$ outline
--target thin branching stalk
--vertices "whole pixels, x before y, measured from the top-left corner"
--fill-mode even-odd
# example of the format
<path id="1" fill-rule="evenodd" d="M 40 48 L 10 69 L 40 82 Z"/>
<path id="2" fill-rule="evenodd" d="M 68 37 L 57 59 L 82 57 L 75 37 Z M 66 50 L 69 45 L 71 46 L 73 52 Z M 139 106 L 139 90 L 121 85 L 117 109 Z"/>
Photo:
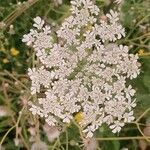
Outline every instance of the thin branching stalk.
<path id="1" fill-rule="evenodd" d="M 29 1 L 24 4 L 21 5 L 23 6 L 18 7 L 3 20 L 3 21 L 5 24 L 5 28 L 3 29 L 5 29 L 11 25 L 16 19 L 17 18 L 28 9 L 37 2 L 40 0 L 34 0 L 30 2 Z"/>
<path id="2" fill-rule="evenodd" d="M 4 141 L 7 136 L 13 129 L 17 127 L 19 123 L 23 113 L 23 110 L 26 108 L 24 107 L 23 107 L 20 112 L 19 115 L 19 116 L 15 125 L 10 128 L 5 134 L 0 142 L 0 145 L 2 145 Z"/>

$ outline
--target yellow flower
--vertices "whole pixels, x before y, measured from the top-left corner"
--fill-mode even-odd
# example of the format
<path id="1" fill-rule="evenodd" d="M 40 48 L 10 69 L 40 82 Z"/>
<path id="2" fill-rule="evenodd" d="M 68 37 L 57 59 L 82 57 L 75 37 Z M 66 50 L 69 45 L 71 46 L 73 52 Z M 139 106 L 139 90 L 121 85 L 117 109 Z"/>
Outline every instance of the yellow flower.
<path id="1" fill-rule="evenodd" d="M 145 54 L 144 53 L 144 49 L 140 49 L 138 52 L 139 57 L 140 56 L 144 56 Z"/>
<path id="2" fill-rule="evenodd" d="M 83 116 L 82 112 L 80 112 L 75 115 L 75 119 L 77 122 L 77 123 L 81 122 L 82 118 L 83 120 Z"/>
<path id="3" fill-rule="evenodd" d="M 150 54 L 150 52 L 145 52 L 144 49 L 140 49 L 138 52 L 138 55 L 141 56 L 149 56 Z"/>
<path id="4" fill-rule="evenodd" d="M 11 50 L 10 51 L 12 56 L 17 56 L 20 52 L 15 48 L 11 48 Z"/>
<path id="5" fill-rule="evenodd" d="M 10 61 L 6 58 L 5 58 L 2 60 L 4 64 L 10 63 L 8 62 Z"/>

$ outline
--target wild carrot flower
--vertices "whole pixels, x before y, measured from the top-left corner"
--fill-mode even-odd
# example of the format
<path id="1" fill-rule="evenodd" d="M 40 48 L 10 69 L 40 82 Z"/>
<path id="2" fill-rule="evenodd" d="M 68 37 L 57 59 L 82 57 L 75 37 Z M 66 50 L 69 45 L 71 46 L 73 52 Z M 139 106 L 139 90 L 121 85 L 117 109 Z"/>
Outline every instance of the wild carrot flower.
<path id="1" fill-rule="evenodd" d="M 23 36 L 23 41 L 28 45 L 33 47 L 37 57 L 40 61 L 40 65 L 34 68 L 30 68 L 28 74 L 31 80 L 31 94 L 42 93 L 43 96 L 38 98 L 37 103 L 31 103 L 30 111 L 33 113 L 45 118 L 45 120 L 50 126 L 54 126 L 59 123 L 59 119 L 68 124 L 74 118 L 75 114 L 82 112 L 82 118 L 79 123 L 87 137 L 92 137 L 95 130 L 99 128 L 103 123 L 107 124 L 113 133 L 119 132 L 126 122 L 130 122 L 134 119 L 133 114 L 133 109 L 136 105 L 135 100 L 135 91 L 131 85 L 127 84 L 127 81 L 136 78 L 140 72 L 138 60 L 138 55 L 130 54 L 128 52 L 130 47 L 122 45 L 117 45 L 116 41 L 125 36 L 125 30 L 119 22 L 119 15 L 116 11 L 110 10 L 110 12 L 105 15 L 107 19 L 96 19 L 100 17 L 99 8 L 90 0 L 73 0 L 71 3 L 71 16 L 66 18 L 57 32 L 58 39 L 62 39 L 63 42 L 59 43 L 55 42 L 50 26 L 46 25 L 44 21 L 40 17 L 36 17 L 33 24 L 34 28 L 30 30 L 30 33 Z"/>

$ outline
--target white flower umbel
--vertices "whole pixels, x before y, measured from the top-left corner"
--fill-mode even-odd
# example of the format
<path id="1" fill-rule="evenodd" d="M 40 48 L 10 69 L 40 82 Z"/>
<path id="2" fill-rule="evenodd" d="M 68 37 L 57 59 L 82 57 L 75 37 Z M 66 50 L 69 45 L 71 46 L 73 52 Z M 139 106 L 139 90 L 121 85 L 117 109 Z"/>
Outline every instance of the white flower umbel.
<path id="1" fill-rule="evenodd" d="M 37 29 L 31 29 L 29 34 L 23 36 L 23 40 L 26 44 L 32 46 L 40 63 L 34 68 L 30 69 L 28 74 L 32 82 L 31 85 L 31 94 L 35 94 L 38 93 L 38 101 L 35 103 L 31 103 L 31 107 L 30 110 L 34 115 L 37 114 L 45 118 L 46 122 L 51 126 L 55 126 L 61 121 L 68 124 L 78 112 L 82 112 L 82 118 L 79 123 L 84 130 L 83 131 L 88 137 L 92 137 L 95 130 L 104 123 L 105 123 L 109 126 L 113 133 L 119 132 L 126 122 L 130 122 L 134 120 L 133 109 L 136 105 L 134 96 L 136 91 L 127 82 L 127 81 L 137 77 L 140 72 L 139 67 L 141 66 L 138 62 L 138 56 L 133 54 L 129 54 L 128 46 L 118 45 L 115 42 L 125 36 L 125 30 L 119 22 L 119 14 L 111 9 L 109 14 L 107 12 L 105 21 L 100 19 L 99 8 L 90 0 L 75 0 L 70 2 L 72 3 L 71 9 L 72 15 L 66 18 L 57 32 L 57 41 L 56 38 L 55 33 L 52 33 L 51 28 L 45 24 L 43 20 L 39 17 L 35 17 L 33 26 Z M 59 43 L 60 39 L 64 42 Z"/>

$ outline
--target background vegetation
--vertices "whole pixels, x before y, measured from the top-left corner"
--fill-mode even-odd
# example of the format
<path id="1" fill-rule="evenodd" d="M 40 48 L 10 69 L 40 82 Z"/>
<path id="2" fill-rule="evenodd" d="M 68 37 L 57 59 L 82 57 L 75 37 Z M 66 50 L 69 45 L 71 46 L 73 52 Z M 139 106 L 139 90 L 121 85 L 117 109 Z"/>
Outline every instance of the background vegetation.
<path id="1" fill-rule="evenodd" d="M 0 149 L 13 150 L 30 150 L 36 140 L 40 140 L 44 141 L 50 150 L 61 150 L 65 149 L 72 150 L 78 150 L 83 149 L 83 144 L 79 134 L 79 129 L 76 121 L 66 127 L 62 127 L 60 131 L 61 133 L 60 137 L 54 141 L 50 143 L 43 129 L 44 122 L 37 117 L 33 117 L 28 110 L 28 101 L 30 98 L 30 82 L 27 75 L 27 68 L 33 65 L 34 55 L 33 51 L 24 45 L 21 40 L 23 35 L 28 32 L 32 25 L 32 19 L 37 16 L 41 16 L 45 21 L 56 29 L 59 25 L 69 13 L 69 6 L 70 8 L 69 0 L 63 0 L 62 5 L 57 5 L 56 0 L 30 0 L 26 1 L 20 0 L 0 0 L 0 135 L 1 145 Z M 125 0 L 120 10 L 121 12 L 121 21 L 126 30 L 126 37 L 118 42 L 124 44 L 125 44 L 131 47 L 131 53 L 139 53 L 141 65 L 141 75 L 135 80 L 131 82 L 137 91 L 137 106 L 135 109 L 136 121 L 130 124 L 127 124 L 118 135 L 113 135 L 109 129 L 104 126 L 99 129 L 96 134 L 95 137 L 98 142 L 98 149 L 107 150 L 119 150 L 125 147 L 130 150 L 145 149 L 150 150 L 149 143 L 150 145 L 150 6 L 150 0 Z M 111 0 L 96 0 L 97 5 L 101 8 L 103 14 L 105 13 L 110 9 L 113 4 Z M 35 132 L 36 138 L 34 136 L 33 132 Z"/>

